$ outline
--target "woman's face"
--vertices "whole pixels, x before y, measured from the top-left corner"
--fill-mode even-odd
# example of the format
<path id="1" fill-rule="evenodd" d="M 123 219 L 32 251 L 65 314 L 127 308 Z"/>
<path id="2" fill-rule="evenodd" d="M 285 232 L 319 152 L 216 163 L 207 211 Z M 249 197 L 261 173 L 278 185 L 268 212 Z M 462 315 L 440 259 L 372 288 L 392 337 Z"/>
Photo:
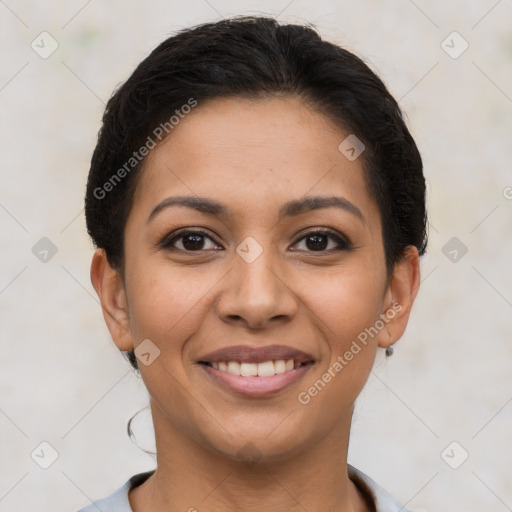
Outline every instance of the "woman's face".
<path id="1" fill-rule="evenodd" d="M 405 328 L 411 295 L 412 273 L 406 269 L 398 281 L 387 279 L 379 210 L 365 183 L 362 158 L 350 159 L 337 148 L 349 135 L 295 97 L 262 100 L 218 99 L 200 104 L 174 128 L 167 140 L 149 153 L 125 229 L 125 284 L 116 293 L 118 308 L 107 321 L 116 344 L 125 351 L 135 347 L 142 376 L 153 401 L 155 429 L 183 436 L 207 449 L 231 457 L 243 457 L 251 444 L 260 457 L 281 457 L 314 445 L 335 429 L 348 427 L 355 400 L 368 378 L 378 344 L 385 346 L 399 337 Z M 211 201 L 216 207 L 195 208 L 170 203 L 170 199 L 185 196 L 198 203 Z"/>

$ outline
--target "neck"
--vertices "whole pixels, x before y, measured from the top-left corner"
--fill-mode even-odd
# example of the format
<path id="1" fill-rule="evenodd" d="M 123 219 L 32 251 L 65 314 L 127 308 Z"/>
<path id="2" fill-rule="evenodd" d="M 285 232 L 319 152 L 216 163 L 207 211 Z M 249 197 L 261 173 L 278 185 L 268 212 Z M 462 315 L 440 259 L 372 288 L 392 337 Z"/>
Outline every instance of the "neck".
<path id="1" fill-rule="evenodd" d="M 157 470 L 147 481 L 130 492 L 129 497 L 133 512 L 143 512 L 154 510 L 169 512 L 179 511 L 200 512 L 255 512 L 292 512 L 310 510 L 330 512 L 347 511 L 365 512 L 369 510 L 364 499 L 348 476 L 346 461 L 351 418 L 346 418 L 325 437 L 310 448 L 286 457 L 281 456 L 272 460 L 268 458 L 246 462 L 235 460 L 206 448 L 203 444 L 188 437 L 171 425 L 158 408 L 152 402 L 152 408 L 157 450 Z"/>

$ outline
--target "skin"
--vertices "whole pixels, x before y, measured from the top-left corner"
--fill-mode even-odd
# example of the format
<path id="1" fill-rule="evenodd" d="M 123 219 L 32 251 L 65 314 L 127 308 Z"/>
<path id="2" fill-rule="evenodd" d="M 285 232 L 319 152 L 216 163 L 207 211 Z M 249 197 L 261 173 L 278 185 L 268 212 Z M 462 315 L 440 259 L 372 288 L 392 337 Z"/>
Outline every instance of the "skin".
<path id="1" fill-rule="evenodd" d="M 150 365 L 138 364 L 150 395 L 158 456 L 156 473 L 128 495 L 134 512 L 187 510 L 210 511 L 365 511 L 372 510 L 347 474 L 347 450 L 354 403 L 369 376 L 377 350 L 397 341 L 405 330 L 419 284 L 419 252 L 410 246 L 391 276 L 387 276 L 379 210 L 365 183 L 362 157 L 350 162 L 337 148 L 349 134 L 295 96 L 253 100 L 226 97 L 199 104 L 147 158 L 125 229 L 125 276 L 111 268 L 102 249 L 94 251 L 90 277 L 99 297 L 107 325 L 117 347 L 128 351 L 149 338 L 161 352 Z M 302 350 L 314 356 L 316 364 L 293 386 L 267 398 L 242 397 L 220 388 L 196 362 L 199 356 L 216 349 L 240 344 L 254 346 L 281 344 Z M 359 334 L 378 320 L 395 303 L 402 305 L 400 310 L 306 406 L 297 401 L 298 392 L 307 390 L 347 351 Z M 286 201 L 315 196 L 341 196 L 361 210 L 364 220 L 346 210 L 333 207 L 304 212 L 294 217 L 278 219 L 278 210 Z M 233 211 L 232 217 L 219 217 L 180 206 L 169 207 L 147 222 L 152 209 L 167 197 L 182 195 L 213 198 Z M 175 251 L 158 246 L 163 237 L 186 227 L 203 229 L 208 235 L 198 249 L 186 251 L 184 237 L 174 242 Z M 305 234 L 315 228 L 329 228 L 352 241 L 352 247 L 339 249 L 335 239 L 321 238 L 326 245 L 317 250 Z M 250 235 L 264 251 L 250 264 L 235 250 Z M 259 459 L 249 463 L 237 453 L 250 443 L 256 447 Z"/>

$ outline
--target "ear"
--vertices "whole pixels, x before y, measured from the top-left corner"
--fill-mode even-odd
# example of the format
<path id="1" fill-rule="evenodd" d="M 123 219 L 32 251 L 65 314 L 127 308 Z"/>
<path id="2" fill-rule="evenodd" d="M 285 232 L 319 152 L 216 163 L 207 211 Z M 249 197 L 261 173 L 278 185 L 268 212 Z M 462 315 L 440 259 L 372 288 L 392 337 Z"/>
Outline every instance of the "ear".
<path id="1" fill-rule="evenodd" d="M 96 249 L 93 256 L 90 273 L 91 281 L 100 300 L 104 318 L 112 338 L 117 347 L 122 350 L 130 350 L 134 348 L 130 330 L 129 316 L 126 297 L 123 280 L 119 272 L 112 268 L 103 249 Z"/>
<path id="2" fill-rule="evenodd" d="M 403 258 L 396 264 L 391 277 L 385 294 L 383 315 L 381 315 L 385 325 L 379 333 L 378 346 L 386 348 L 400 339 L 406 328 L 411 310 L 419 288 L 420 282 L 420 274 L 419 255 L 416 247 L 409 246 L 406 251 Z"/>

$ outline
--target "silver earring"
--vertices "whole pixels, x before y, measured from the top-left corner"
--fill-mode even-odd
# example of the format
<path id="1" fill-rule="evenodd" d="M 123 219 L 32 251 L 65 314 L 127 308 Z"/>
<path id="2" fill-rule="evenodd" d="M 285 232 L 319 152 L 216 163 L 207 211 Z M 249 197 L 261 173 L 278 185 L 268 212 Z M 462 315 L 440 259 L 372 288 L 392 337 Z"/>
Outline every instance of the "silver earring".
<path id="1" fill-rule="evenodd" d="M 386 349 L 385 353 L 387 357 L 389 357 L 393 355 L 394 351 L 393 343 L 386 348 Z"/>

